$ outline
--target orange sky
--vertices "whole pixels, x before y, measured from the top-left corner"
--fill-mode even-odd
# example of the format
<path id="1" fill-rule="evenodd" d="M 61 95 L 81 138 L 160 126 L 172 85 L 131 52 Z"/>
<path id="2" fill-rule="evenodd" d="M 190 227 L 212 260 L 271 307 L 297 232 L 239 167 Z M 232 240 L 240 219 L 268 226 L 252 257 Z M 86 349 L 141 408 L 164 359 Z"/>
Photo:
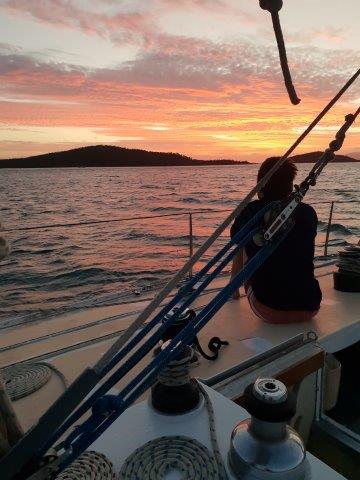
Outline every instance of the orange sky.
<path id="1" fill-rule="evenodd" d="M 232 0 L 185 0 L 179 3 L 171 0 L 128 1 L 96 0 L 86 1 L 44 0 L 40 2 L 20 0 L 0 0 L 0 158 L 17 157 L 99 143 L 161 151 L 173 151 L 204 159 L 223 158 L 258 161 L 267 156 L 282 153 L 360 65 L 359 36 L 356 20 L 360 7 L 356 0 L 343 0 L 341 10 L 329 7 L 325 22 L 320 1 L 285 2 L 281 15 L 294 82 L 302 102 L 297 106 L 291 106 L 284 88 L 269 16 L 252 1 L 236 2 Z M 356 109 L 360 99 L 360 79 L 296 152 L 325 149 L 345 115 Z M 349 133 L 342 153 L 360 152 L 360 122 Z M 307 14 L 311 5 L 312 15 Z"/>

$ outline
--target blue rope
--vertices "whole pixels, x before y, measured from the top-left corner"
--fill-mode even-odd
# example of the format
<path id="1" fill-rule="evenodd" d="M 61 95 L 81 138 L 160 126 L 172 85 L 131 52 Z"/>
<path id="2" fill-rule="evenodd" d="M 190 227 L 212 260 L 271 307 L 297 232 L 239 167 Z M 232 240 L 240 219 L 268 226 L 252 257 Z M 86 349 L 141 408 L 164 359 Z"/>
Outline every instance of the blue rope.
<path id="1" fill-rule="evenodd" d="M 88 428 L 90 425 L 82 425 L 80 429 L 70 435 L 66 444 L 71 446 L 72 452 L 68 458 L 64 461 L 63 468 L 94 442 L 119 416 L 156 381 L 158 374 L 172 359 L 176 357 L 183 347 L 183 345 L 188 343 L 206 324 L 234 292 L 240 286 L 262 265 L 285 237 L 289 231 L 286 231 L 276 240 L 268 244 L 264 247 L 249 261 L 238 275 L 225 287 L 214 298 L 169 344 L 167 348 L 160 352 L 141 373 L 136 376 L 117 396 L 118 400 L 112 412 L 107 416 L 100 416 L 95 414 L 91 421 L 91 430 Z M 96 420 L 98 425 L 95 428 Z"/>
<path id="2" fill-rule="evenodd" d="M 212 281 L 233 258 L 240 248 L 247 244 L 250 239 L 258 232 L 260 228 L 259 223 L 267 212 L 275 206 L 279 202 L 274 202 L 264 207 L 238 232 L 233 237 L 200 271 L 196 276 L 189 280 L 177 295 L 120 350 L 111 360 L 101 373 L 102 376 L 109 372 L 113 367 L 134 349 L 155 326 L 164 319 L 165 314 L 167 313 L 185 297 L 175 314 L 164 322 L 154 334 L 117 370 L 91 395 L 84 402 L 48 440 L 38 452 L 39 457 L 45 452 L 76 422 L 92 407 L 99 397 L 103 396 L 112 387 L 138 363 L 155 346 L 169 326 L 173 324 L 181 314 L 198 296 Z M 236 246 L 230 253 L 203 281 L 191 295 L 186 296 L 186 292 L 189 292 L 212 267 L 234 246 Z"/>
<path id="3" fill-rule="evenodd" d="M 237 244 L 239 248 L 247 243 L 250 231 L 254 228 L 269 210 L 280 202 L 273 202 L 264 207 L 238 231 L 231 240 L 193 277 L 187 282 L 166 306 L 149 322 L 142 328 L 140 332 L 123 347 L 111 360 L 103 369 L 102 374 L 106 374 L 135 347 L 144 336 L 151 331 L 152 328 L 164 318 L 166 314 L 184 298 L 192 289 L 225 254 L 233 246 Z M 193 293 L 185 303 L 181 303 L 177 311 L 172 317 L 172 322 L 178 319 L 182 312 L 190 305 L 212 280 L 215 276 L 211 276 L 210 281 L 204 280 Z"/>

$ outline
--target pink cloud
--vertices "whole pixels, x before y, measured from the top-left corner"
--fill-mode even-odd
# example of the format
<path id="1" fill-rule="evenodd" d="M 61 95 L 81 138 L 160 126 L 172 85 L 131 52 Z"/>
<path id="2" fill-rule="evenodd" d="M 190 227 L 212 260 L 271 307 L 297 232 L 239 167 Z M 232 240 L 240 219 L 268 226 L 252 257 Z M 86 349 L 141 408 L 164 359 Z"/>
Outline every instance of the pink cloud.
<path id="1" fill-rule="evenodd" d="M 11 50 L 8 46 L 0 45 L 0 92 L 4 94 L 35 95 L 59 98 L 91 99 L 99 98 L 105 101 L 126 96 L 126 92 L 135 86 L 171 90 L 173 99 L 179 96 L 200 98 L 212 90 L 220 101 L 229 100 L 244 102 L 248 99 L 272 96 L 281 97 L 284 93 L 281 73 L 277 53 L 274 47 L 260 47 L 245 41 L 235 44 L 218 44 L 208 41 L 183 37 L 179 36 L 175 38 L 163 35 L 159 41 L 159 49 L 155 48 L 145 51 L 134 60 L 125 62 L 116 68 L 88 69 L 68 64 L 51 62 L 43 62 L 22 52 Z M 339 89 L 346 79 L 352 75 L 360 61 L 360 53 L 348 50 L 326 51 L 319 49 L 291 48 L 289 54 L 295 83 L 299 85 L 307 95 L 327 96 Z M 351 91 L 352 98 L 360 95 L 359 85 L 355 85 Z"/>
<path id="2" fill-rule="evenodd" d="M 115 44 L 131 44 L 140 45 L 146 48 L 161 48 L 164 44 L 165 37 L 170 44 L 171 38 L 161 32 L 157 24 L 158 16 L 164 12 L 193 10 L 206 11 L 217 14 L 226 14 L 238 17 L 245 24 L 252 25 L 256 24 L 256 17 L 232 4 L 222 0 L 185 0 L 180 2 L 173 0 L 154 0 L 150 9 L 146 2 L 140 4 L 134 3 L 131 11 L 125 12 L 116 11 L 112 13 L 98 13 L 98 11 L 85 10 L 78 7 L 74 1 L 64 0 L 40 0 L 36 2 L 30 2 L 26 0 L 5 0 L 1 7 L 8 13 L 15 15 L 26 15 L 40 22 L 60 28 L 67 28 L 76 29 L 90 35 L 95 34 L 108 39 Z M 101 0 L 98 4 L 110 4 L 115 7 L 119 6 L 118 2 Z M 171 40 L 176 41 L 176 37 Z"/>
<path id="3" fill-rule="evenodd" d="M 40 0 L 36 2 L 29 2 L 26 0 L 5 0 L 2 8 L 9 13 L 17 15 L 23 15 L 24 13 L 40 22 L 62 28 L 69 28 L 81 30 L 87 34 L 94 34 L 108 38 L 117 43 L 147 43 L 155 29 L 150 15 L 139 12 L 120 12 L 113 14 L 99 13 L 92 11 L 87 11 L 80 8 L 73 2 L 64 0 Z"/>
<path id="4" fill-rule="evenodd" d="M 209 150 L 214 156 L 225 155 L 239 158 L 238 151 L 246 148 L 249 153 L 268 148 L 275 154 L 280 145 L 287 145 L 296 135 L 294 129 L 305 124 L 338 89 L 353 72 L 360 61 L 359 53 L 351 51 L 329 51 L 294 48 L 290 49 L 294 78 L 304 101 L 298 109 L 291 108 L 284 90 L 276 50 L 270 47 L 260 49 L 248 41 L 232 45 L 179 37 L 170 41 L 165 36 L 161 38 L 164 48 L 146 50 L 133 61 L 124 63 L 116 68 L 87 69 L 68 64 L 42 61 L 6 45 L 0 45 L 0 106 L 2 114 L 0 124 L 24 126 L 83 127 L 102 130 L 103 134 L 123 138 L 145 138 L 136 142 L 136 147 L 169 150 L 209 158 Z M 339 124 L 339 115 L 347 112 L 341 104 L 326 120 L 329 125 Z M 344 98 L 354 99 L 360 97 L 360 85 L 356 84 Z M 154 124 L 167 124 L 170 130 L 149 130 L 144 128 Z M 349 137 L 349 145 L 353 148 L 359 147 L 354 135 Z M 324 132 L 323 137 L 316 136 L 316 143 L 329 139 Z M 29 145 L 33 151 L 47 151 L 44 146 L 34 147 Z M 135 143 L 130 141 L 118 143 L 130 147 Z M 16 151 L 9 143 L 6 148 Z M 320 147 L 310 143 L 310 148 Z"/>

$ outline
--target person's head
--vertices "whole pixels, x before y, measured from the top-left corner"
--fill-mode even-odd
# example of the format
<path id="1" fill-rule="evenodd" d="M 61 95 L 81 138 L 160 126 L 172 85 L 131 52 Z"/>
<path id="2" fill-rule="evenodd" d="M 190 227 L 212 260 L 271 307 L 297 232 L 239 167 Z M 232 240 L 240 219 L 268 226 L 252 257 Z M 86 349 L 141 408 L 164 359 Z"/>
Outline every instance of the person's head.
<path id="1" fill-rule="evenodd" d="M 260 192 L 259 197 L 269 201 L 280 200 L 290 195 L 293 189 L 293 184 L 297 171 L 296 165 L 291 161 L 287 159 L 273 175 Z M 263 178 L 272 167 L 276 164 L 280 157 L 269 157 L 261 165 L 258 172 L 257 179 L 258 183 Z"/>

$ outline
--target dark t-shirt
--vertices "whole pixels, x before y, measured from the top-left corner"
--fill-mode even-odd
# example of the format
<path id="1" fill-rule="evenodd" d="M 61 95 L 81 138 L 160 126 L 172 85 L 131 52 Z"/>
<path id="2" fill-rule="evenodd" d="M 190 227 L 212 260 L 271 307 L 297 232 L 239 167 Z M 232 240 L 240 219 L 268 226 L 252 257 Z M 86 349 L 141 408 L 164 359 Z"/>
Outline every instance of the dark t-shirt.
<path id="1" fill-rule="evenodd" d="M 279 310 L 297 310 L 312 311 L 319 307 L 322 296 L 318 281 L 314 278 L 314 246 L 317 229 L 317 216 L 315 211 L 311 206 L 302 203 L 297 206 L 292 216 L 295 222 L 294 226 L 283 241 L 268 259 L 253 275 L 250 282 L 257 300 L 269 307 Z M 231 236 L 241 229 L 258 211 L 267 204 L 262 200 L 257 200 L 250 203 L 235 220 L 231 228 Z M 251 240 L 245 247 L 247 258 L 253 257 L 261 248 Z"/>

